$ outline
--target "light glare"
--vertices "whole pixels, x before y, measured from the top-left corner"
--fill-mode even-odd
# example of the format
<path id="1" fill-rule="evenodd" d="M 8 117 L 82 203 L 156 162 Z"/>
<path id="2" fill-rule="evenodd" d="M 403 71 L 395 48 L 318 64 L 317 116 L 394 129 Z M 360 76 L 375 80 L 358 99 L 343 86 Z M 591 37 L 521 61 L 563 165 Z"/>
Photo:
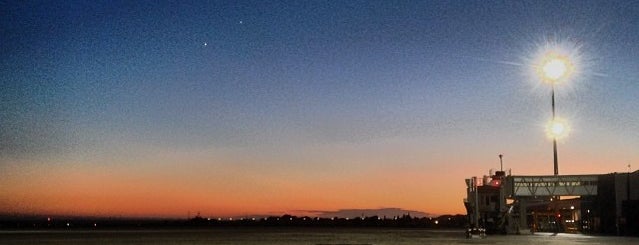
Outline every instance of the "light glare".
<path id="1" fill-rule="evenodd" d="M 546 77 L 552 80 L 556 80 L 563 76 L 566 72 L 567 68 L 565 63 L 562 61 L 558 59 L 554 59 L 550 61 L 549 61 L 544 65 L 543 70 L 545 77 Z"/>
<path id="2" fill-rule="evenodd" d="M 561 135 L 564 131 L 565 129 L 563 124 L 559 123 L 554 123 L 552 126 L 552 131 L 553 135 Z"/>
<path id="3" fill-rule="evenodd" d="M 566 137 L 568 134 L 570 129 L 568 125 L 562 120 L 560 119 L 556 119 L 556 120 L 549 122 L 547 126 L 546 127 L 546 132 L 548 137 L 552 139 L 560 139 Z"/>
<path id="4" fill-rule="evenodd" d="M 550 82 L 558 82 L 563 80 L 569 77 L 573 71 L 573 66 L 569 58 L 565 56 L 550 52 L 551 53 L 546 54 L 540 63 L 538 72 L 543 80 Z"/>

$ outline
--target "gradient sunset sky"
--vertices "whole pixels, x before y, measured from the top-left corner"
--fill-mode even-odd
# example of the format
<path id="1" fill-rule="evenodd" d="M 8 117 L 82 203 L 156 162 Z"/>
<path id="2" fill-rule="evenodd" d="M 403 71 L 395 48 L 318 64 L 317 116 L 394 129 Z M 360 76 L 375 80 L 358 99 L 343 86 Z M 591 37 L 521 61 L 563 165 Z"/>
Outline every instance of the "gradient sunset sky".
<path id="1" fill-rule="evenodd" d="M 465 178 L 487 174 L 487 170 L 500 168 L 498 154 L 504 154 L 504 166 L 515 174 L 553 174 L 552 145 L 543 128 L 551 117 L 550 85 L 541 81 L 534 72 L 539 55 L 550 50 L 565 53 L 574 60 L 575 71 L 569 80 L 556 85 L 558 115 L 570 123 L 570 134 L 559 141 L 559 174 L 578 174 L 624 172 L 639 167 L 639 1 L 343 1 L 87 1 L 21 1 L 0 3 L 0 213 L 183 217 L 198 211 L 207 216 L 299 213 L 305 210 L 373 209 L 393 207 L 435 214 L 464 213 Z"/>

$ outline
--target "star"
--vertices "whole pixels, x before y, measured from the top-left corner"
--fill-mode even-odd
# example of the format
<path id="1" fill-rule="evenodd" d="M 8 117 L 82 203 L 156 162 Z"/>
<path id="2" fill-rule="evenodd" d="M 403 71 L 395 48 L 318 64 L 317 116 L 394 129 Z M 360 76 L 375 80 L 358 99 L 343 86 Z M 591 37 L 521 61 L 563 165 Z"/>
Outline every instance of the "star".
<path id="1" fill-rule="evenodd" d="M 205 43 L 204 41 L 203 46 L 207 46 L 208 45 L 206 41 Z"/>

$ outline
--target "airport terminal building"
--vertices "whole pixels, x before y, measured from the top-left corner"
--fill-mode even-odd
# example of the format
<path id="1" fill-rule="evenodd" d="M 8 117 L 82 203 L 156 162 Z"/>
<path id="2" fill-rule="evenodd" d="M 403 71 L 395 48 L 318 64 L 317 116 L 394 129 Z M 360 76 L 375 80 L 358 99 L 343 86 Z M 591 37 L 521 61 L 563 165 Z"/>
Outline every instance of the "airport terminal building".
<path id="1" fill-rule="evenodd" d="M 505 171 L 490 171 L 490 174 L 482 177 L 474 177 L 466 179 L 467 191 L 467 196 L 464 200 L 470 227 L 484 227 L 489 232 L 494 233 L 517 234 L 533 232 L 556 232 L 605 234 L 618 235 L 639 235 L 639 171 L 634 172 L 585 175 L 518 176 Z"/>

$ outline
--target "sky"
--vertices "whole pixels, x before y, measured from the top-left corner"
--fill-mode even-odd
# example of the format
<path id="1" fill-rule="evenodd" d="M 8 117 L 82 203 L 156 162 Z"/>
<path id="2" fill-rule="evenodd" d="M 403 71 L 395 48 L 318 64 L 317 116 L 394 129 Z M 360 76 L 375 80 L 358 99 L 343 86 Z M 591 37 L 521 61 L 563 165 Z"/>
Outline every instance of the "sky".
<path id="1" fill-rule="evenodd" d="M 549 175 L 553 173 L 552 145 L 544 126 L 551 118 L 551 88 L 555 90 L 557 115 L 569 123 L 570 133 L 558 141 L 559 174 L 596 174 L 637 170 L 639 160 L 639 1 L 266 1 L 12 1 L 0 3 L 0 213 L 117 216 L 184 217 L 195 212 L 214 217 L 260 214 L 313 214 L 366 209 L 400 209 L 432 214 L 464 213 L 465 178 L 480 176 L 500 167 L 498 155 L 503 154 L 503 166 L 518 175 Z M 554 51 L 570 58 L 575 70 L 569 78 L 553 85 L 543 82 L 535 71 L 541 55 Z"/>

